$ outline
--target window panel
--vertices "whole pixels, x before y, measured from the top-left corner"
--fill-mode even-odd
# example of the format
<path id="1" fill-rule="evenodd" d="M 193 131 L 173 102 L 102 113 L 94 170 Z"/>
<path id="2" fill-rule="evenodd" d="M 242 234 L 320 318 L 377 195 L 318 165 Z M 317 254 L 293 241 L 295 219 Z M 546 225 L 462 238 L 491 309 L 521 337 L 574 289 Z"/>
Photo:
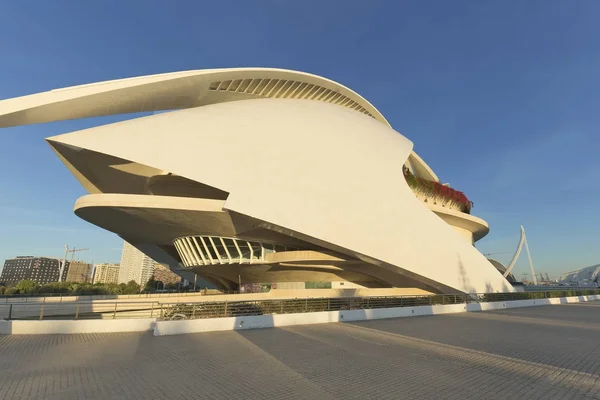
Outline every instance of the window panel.
<path id="1" fill-rule="evenodd" d="M 229 262 L 229 258 L 221 241 L 219 237 L 212 237 L 211 236 L 210 241 L 214 248 L 219 260 L 222 262 L 228 263 Z"/>
<path id="2" fill-rule="evenodd" d="M 262 246 L 257 242 L 250 242 L 251 248 L 252 246 L 253 252 L 252 259 L 255 260 L 262 259 Z"/>
<path id="3" fill-rule="evenodd" d="M 234 239 L 228 238 L 223 238 L 223 240 L 227 249 L 228 250 L 230 255 L 231 255 L 232 261 L 239 261 L 240 259 L 240 255 L 235 244 Z"/>

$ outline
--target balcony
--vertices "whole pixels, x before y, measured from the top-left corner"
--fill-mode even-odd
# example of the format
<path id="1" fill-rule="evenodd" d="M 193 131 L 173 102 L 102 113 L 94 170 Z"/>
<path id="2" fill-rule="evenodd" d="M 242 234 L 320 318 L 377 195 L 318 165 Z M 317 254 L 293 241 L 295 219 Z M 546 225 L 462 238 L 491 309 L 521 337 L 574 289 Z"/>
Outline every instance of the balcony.
<path id="1" fill-rule="evenodd" d="M 417 177 L 411 173 L 409 169 L 405 167 L 404 172 L 404 176 L 409 186 L 417 197 L 426 204 L 463 212 L 469 215 L 474 204 L 466 196 L 465 194 L 446 185 L 441 184 L 437 182 Z"/>

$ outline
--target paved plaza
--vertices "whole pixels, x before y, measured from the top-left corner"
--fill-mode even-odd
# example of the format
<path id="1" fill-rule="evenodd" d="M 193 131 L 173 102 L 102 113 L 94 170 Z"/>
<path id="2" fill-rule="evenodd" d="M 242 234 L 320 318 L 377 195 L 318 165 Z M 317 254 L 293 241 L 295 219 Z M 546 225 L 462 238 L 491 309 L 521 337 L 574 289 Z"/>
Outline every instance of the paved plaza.
<path id="1" fill-rule="evenodd" d="M 0 336 L 0 399 L 329 399 L 600 399 L 600 302 L 537 307 L 500 311 L 281 328 L 162 337 L 154 337 L 149 333 L 19 336 Z"/>

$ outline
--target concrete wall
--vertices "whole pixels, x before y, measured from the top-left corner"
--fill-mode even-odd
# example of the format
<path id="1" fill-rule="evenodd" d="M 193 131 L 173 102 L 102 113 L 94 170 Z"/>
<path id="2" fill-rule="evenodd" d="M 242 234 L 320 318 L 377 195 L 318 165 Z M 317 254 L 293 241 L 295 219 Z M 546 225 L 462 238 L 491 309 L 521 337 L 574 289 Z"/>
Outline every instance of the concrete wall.
<path id="1" fill-rule="evenodd" d="M 474 243 L 473 237 L 473 233 L 470 231 L 466 229 L 460 228 L 462 227 L 453 226 L 454 230 L 466 240 L 470 243 Z"/>
<path id="2" fill-rule="evenodd" d="M 365 287 L 356 283 L 347 281 L 332 281 L 331 284 L 331 288 L 334 289 L 364 289 Z"/>
<path id="3" fill-rule="evenodd" d="M 13 321 L 0 321 L 0 334 L 70 334 L 93 333 L 126 332 L 136 332 L 149 331 L 153 329 L 156 319 L 134 319 L 100 320 L 54 320 L 32 321 L 23 321 L 19 320 Z"/>
<path id="4" fill-rule="evenodd" d="M 275 282 L 277 283 L 273 283 L 276 285 L 277 289 L 294 290 L 304 290 L 305 288 L 305 282 Z"/>
<path id="5" fill-rule="evenodd" d="M 293 325 L 305 325 L 338 322 L 393 318 L 465 312 L 465 304 L 457 304 L 455 305 L 443 305 L 397 308 L 339 311 L 331 311 L 308 313 L 269 315 L 210 319 L 203 319 L 179 321 L 157 321 L 154 332 L 155 336 L 202 332 L 250 329 L 288 326 Z"/>
<path id="6" fill-rule="evenodd" d="M 292 314 L 270 315 L 191 320 L 183 321 L 157 321 L 154 332 L 155 336 L 169 335 L 202 332 L 249 329 L 279 327 L 293 325 L 305 325 L 326 323 L 370 320 L 454 313 L 467 311 L 464 303 L 454 305 L 439 305 L 414 307 L 392 308 L 361 310 L 337 311 Z"/>
<path id="7" fill-rule="evenodd" d="M 558 298 L 527 300 L 510 301 L 502 302 L 476 303 L 467 304 L 467 312 L 482 311 L 488 311 L 512 308 L 516 308 L 536 306 L 551 305 L 575 303 L 598 300 L 600 300 L 600 295 L 593 295 L 589 296 L 577 296 Z"/>

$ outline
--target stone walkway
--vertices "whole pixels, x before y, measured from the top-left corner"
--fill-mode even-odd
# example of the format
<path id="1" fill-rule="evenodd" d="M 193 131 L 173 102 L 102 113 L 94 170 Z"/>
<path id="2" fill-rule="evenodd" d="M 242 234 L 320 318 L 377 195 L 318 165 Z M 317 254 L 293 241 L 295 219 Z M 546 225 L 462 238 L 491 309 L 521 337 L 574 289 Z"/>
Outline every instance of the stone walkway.
<path id="1" fill-rule="evenodd" d="M 103 334 L 23 336 L 0 336 L 0 399 L 352 399 L 600 399 L 600 302 L 538 307 L 491 312 L 293 327 L 273 329 L 197 334 L 156 338 L 148 334 Z"/>

